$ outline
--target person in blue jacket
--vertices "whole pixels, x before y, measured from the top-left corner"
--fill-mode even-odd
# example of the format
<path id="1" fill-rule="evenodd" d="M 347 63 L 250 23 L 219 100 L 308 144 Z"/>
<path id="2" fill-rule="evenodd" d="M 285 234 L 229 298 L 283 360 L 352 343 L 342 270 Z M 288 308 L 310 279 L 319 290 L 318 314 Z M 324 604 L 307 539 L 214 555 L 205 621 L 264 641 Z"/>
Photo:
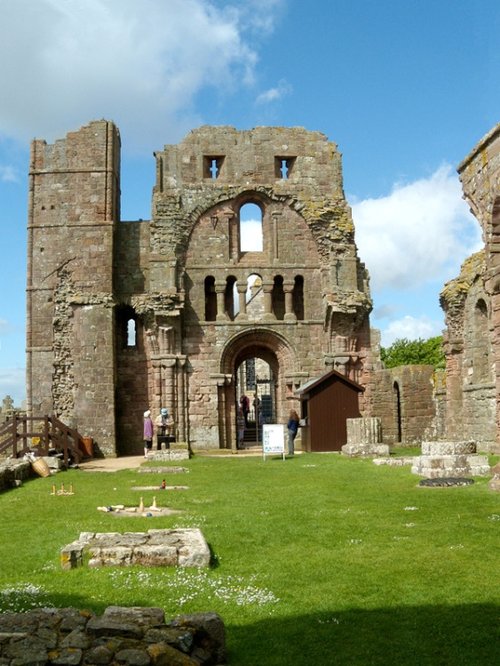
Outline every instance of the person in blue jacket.
<path id="1" fill-rule="evenodd" d="M 299 425 L 299 416 L 295 410 L 291 410 L 289 416 L 287 425 L 288 435 L 288 455 L 293 456 L 294 454 L 294 442 L 298 431 Z"/>

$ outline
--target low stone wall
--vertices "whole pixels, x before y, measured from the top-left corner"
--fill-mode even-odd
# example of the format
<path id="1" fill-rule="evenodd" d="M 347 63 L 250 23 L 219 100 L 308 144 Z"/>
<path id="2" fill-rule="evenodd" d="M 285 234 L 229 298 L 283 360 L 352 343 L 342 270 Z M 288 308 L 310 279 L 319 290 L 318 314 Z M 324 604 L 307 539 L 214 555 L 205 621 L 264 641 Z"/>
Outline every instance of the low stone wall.
<path id="1" fill-rule="evenodd" d="M 31 463 L 22 459 L 8 459 L 0 463 L 0 491 L 2 491 L 17 487 L 22 484 L 22 482 L 36 475 L 32 468 Z"/>
<path id="2" fill-rule="evenodd" d="M 156 566 L 208 567 L 210 563 L 210 550 L 200 530 L 195 528 L 152 529 L 147 532 L 109 533 L 95 533 L 85 532 L 81 533 L 79 539 L 61 549 L 60 561 L 63 569 L 71 569 L 82 565 L 88 560 L 88 567 L 115 566 L 130 566 L 135 565 Z"/>
<path id="3" fill-rule="evenodd" d="M 217 613 L 201 613 L 179 616 L 167 623 L 162 608 L 120 607 L 111 606 L 107 608 L 101 616 L 72 608 L 60 609 L 39 609 L 23 613 L 10 613 L 0 614 L 0 664 L 7 666 L 26 664 L 44 665 L 115 664 L 141 666 L 155 665 L 160 666 L 173 665 L 191 666 L 226 664 L 225 629 L 222 620 Z"/>

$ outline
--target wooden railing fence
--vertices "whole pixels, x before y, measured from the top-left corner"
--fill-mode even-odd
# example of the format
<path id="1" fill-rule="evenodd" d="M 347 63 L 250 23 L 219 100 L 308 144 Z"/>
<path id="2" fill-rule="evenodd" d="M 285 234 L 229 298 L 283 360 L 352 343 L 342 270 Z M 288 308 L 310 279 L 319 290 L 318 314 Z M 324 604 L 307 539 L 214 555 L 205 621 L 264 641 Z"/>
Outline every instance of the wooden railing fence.
<path id="1" fill-rule="evenodd" d="M 33 453 L 37 456 L 46 456 L 55 451 L 57 454 L 61 454 L 66 465 L 72 461 L 79 462 L 83 457 L 81 442 L 82 438 L 78 431 L 69 427 L 54 416 L 29 416 L 15 414 L 0 426 L 0 458 L 8 457 L 19 458 L 29 452 Z"/>

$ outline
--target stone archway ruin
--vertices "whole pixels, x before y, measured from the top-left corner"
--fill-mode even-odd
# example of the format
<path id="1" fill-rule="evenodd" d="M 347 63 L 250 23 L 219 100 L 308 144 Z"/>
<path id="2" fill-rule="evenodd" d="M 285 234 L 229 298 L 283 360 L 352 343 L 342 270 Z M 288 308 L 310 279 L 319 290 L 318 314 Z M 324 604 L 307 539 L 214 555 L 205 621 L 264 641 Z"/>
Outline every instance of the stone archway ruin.
<path id="1" fill-rule="evenodd" d="M 229 404 L 236 365 L 251 355 L 269 360 L 276 378 L 276 417 L 280 419 L 299 385 L 330 370 L 335 364 L 355 374 L 359 383 L 369 385 L 374 370 L 369 332 L 370 297 L 367 272 L 357 255 L 351 211 L 343 194 L 341 154 L 323 134 L 299 128 L 261 127 L 242 132 L 230 127 L 201 127 L 189 133 L 182 142 L 155 152 L 156 170 L 151 220 L 128 222 L 120 221 L 120 135 L 113 122 L 94 121 L 51 145 L 39 139 L 32 144 L 30 179 L 28 302 L 28 411 L 60 414 L 83 433 L 92 437 L 102 455 L 141 452 L 142 412 L 167 407 L 174 420 L 176 438 L 195 450 L 232 446 L 230 409 L 219 407 L 221 400 Z M 241 208 L 250 203 L 259 206 L 262 245 L 255 248 L 241 243 Z M 247 294 L 249 275 L 259 276 L 250 298 Z"/>

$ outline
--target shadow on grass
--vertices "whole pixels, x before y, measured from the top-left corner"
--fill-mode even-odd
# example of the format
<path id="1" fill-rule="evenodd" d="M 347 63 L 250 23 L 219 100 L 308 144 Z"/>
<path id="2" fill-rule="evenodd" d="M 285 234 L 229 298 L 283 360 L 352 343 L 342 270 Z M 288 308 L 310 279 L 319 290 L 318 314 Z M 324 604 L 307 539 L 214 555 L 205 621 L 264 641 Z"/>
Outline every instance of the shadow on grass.
<path id="1" fill-rule="evenodd" d="M 500 606 L 487 604 L 475 605 L 403 607 L 390 609 L 360 610 L 315 614 L 282 620 L 269 619 L 252 625 L 238 626 L 226 626 L 230 664 L 240 666 L 263 664 L 270 666 L 353 665 L 359 666 L 405 664 L 424 666 L 466 665 L 471 666 L 500 663 Z"/>

